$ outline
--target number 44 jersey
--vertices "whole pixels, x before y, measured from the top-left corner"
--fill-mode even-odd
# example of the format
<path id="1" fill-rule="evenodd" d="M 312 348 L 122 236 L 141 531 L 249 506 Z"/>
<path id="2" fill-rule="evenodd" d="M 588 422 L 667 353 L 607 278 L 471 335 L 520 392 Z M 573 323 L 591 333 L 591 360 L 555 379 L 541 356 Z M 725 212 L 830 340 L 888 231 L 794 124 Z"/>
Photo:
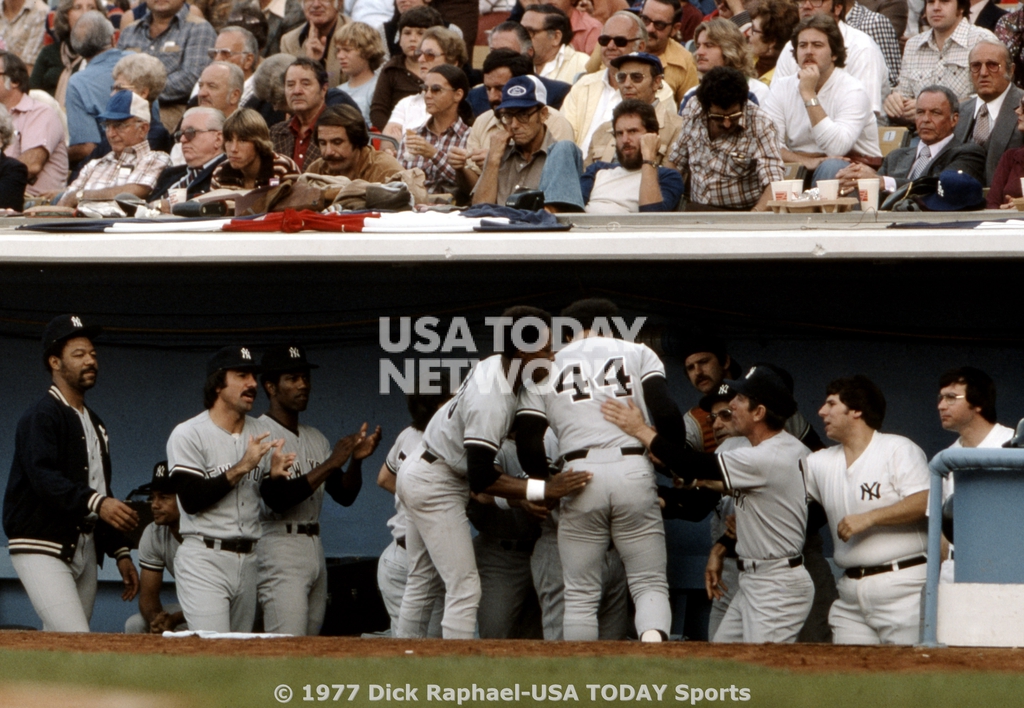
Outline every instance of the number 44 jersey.
<path id="1" fill-rule="evenodd" d="M 520 392 L 517 415 L 535 415 L 545 418 L 558 439 L 559 449 L 563 454 L 582 449 L 638 446 L 638 441 L 604 418 L 600 407 L 605 400 L 617 400 L 625 405 L 630 397 L 640 409 L 649 425 L 650 417 L 644 401 L 643 382 L 652 377 L 665 377 L 664 365 L 648 346 L 602 336 L 591 336 L 571 343 L 557 353 L 551 375 L 541 384 L 525 384 Z"/>

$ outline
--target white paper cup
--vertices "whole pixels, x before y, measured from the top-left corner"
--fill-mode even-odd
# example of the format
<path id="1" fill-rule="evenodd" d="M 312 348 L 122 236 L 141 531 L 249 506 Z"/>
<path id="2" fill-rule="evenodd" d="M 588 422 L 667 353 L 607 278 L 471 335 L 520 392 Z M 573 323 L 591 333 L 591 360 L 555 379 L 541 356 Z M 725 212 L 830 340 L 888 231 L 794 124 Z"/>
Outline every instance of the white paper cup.
<path id="1" fill-rule="evenodd" d="M 1024 178 L 1023 176 L 1020 180 L 1021 184 L 1022 194 L 1024 194 Z"/>
<path id="2" fill-rule="evenodd" d="M 187 201 L 187 188 L 176 188 L 168 190 L 168 200 L 170 204 L 178 204 Z"/>
<path id="3" fill-rule="evenodd" d="M 857 179 L 858 185 L 859 198 L 862 211 L 872 210 L 877 212 L 878 207 L 879 187 L 879 178 L 875 178 Z"/>
<path id="4" fill-rule="evenodd" d="M 838 194 L 840 182 L 837 178 L 832 180 L 819 180 L 817 183 L 817 187 L 819 191 L 819 195 L 822 200 L 833 200 L 838 198 Z"/>
<path id="5" fill-rule="evenodd" d="M 775 201 L 789 201 L 789 181 L 772 181 L 771 186 L 772 194 Z"/>
<path id="6" fill-rule="evenodd" d="M 796 180 L 788 180 L 790 196 L 790 200 L 798 199 L 803 193 L 803 186 L 804 182 L 801 178 Z"/>

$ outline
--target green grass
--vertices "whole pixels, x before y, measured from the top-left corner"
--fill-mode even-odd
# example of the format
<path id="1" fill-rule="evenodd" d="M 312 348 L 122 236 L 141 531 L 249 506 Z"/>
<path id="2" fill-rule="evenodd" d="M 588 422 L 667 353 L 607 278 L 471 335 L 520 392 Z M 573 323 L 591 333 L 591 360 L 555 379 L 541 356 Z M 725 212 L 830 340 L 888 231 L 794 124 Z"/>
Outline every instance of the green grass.
<path id="1" fill-rule="evenodd" d="M 184 703 L 213 708 L 279 706 L 272 693 L 279 684 L 288 684 L 295 694 L 288 705 L 308 706 L 320 703 L 303 701 L 304 685 L 309 684 L 315 700 L 317 684 L 360 684 L 355 700 L 348 702 L 349 690 L 334 704 L 334 689 L 325 704 L 357 706 L 410 705 L 387 700 L 369 701 L 369 684 L 419 687 L 417 706 L 456 705 L 456 701 L 427 700 L 427 684 L 451 687 L 510 687 L 517 683 L 529 693 L 531 684 L 574 684 L 579 701 L 534 701 L 528 694 L 517 701 L 463 701 L 466 706 L 626 705 L 621 701 L 590 700 L 588 685 L 666 685 L 662 700 L 629 701 L 633 704 L 674 706 L 693 705 L 690 700 L 676 701 L 675 686 L 682 684 L 703 689 L 734 686 L 750 690 L 750 701 L 704 700 L 695 705 L 708 706 L 728 705 L 791 708 L 911 708 L 954 708 L 1018 706 L 1024 703 L 1024 675 L 972 673 L 885 674 L 818 674 L 796 673 L 722 661 L 649 659 L 634 657 L 562 659 L 435 658 L 352 659 L 285 658 L 271 659 L 0 651 L 0 687 L 13 681 L 128 689 L 180 697 Z"/>

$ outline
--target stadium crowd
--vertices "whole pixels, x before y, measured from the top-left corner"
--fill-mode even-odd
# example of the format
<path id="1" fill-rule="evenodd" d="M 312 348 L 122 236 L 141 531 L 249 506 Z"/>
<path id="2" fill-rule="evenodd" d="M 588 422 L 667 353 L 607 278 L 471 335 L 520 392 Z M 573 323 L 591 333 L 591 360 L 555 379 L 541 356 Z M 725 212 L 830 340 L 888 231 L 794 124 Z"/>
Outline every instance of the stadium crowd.
<path id="1" fill-rule="evenodd" d="M 1007 12 L 991 0 L 692 0 L 621 0 L 533 2 L 529 0 L 183 0 L 59 0 L 54 8 L 39 0 L 3 0 L 0 15 L 0 186 L 0 206 L 11 209 L 67 207 L 130 195 L 135 204 L 166 213 L 209 192 L 236 194 L 301 182 L 308 173 L 321 185 L 405 183 L 416 203 L 506 204 L 516 192 L 539 191 L 548 212 L 767 211 L 775 182 L 796 178 L 822 196 L 859 194 L 864 181 L 877 179 L 882 202 L 926 209 L 1010 209 L 1022 197 L 1024 106 L 1024 8 Z"/>

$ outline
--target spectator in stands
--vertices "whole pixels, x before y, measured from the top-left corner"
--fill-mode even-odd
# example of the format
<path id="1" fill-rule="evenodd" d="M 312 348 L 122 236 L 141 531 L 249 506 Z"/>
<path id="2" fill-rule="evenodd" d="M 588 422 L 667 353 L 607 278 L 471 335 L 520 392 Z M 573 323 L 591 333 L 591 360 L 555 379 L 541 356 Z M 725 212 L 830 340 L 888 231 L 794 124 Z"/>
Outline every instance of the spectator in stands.
<path id="1" fill-rule="evenodd" d="M 239 106 L 244 105 L 254 93 L 254 87 L 255 83 L 254 74 L 260 62 L 260 57 L 257 39 L 248 29 L 234 25 L 227 25 L 219 32 L 214 46 L 208 53 L 213 62 L 225 62 L 235 65 L 242 71 L 243 83 L 242 91 L 239 101 Z M 199 83 L 193 88 L 193 95 L 197 96 L 199 92 Z"/>
<path id="2" fill-rule="evenodd" d="M 878 13 L 889 19 L 898 38 L 902 38 L 906 32 L 910 35 L 918 33 L 917 23 L 924 7 L 924 0 L 874 0 L 864 0 L 859 3 L 868 9 Z M 909 30 L 908 18 L 910 13 L 909 4 L 913 4 L 919 8 L 915 11 L 915 18 L 913 30 Z"/>
<path id="3" fill-rule="evenodd" d="M 290 158 L 301 169 L 306 162 L 313 163 L 319 156 L 319 148 L 314 139 L 315 124 L 326 106 L 325 100 L 328 88 L 327 72 L 316 62 L 308 58 L 297 58 L 284 73 L 285 98 L 291 118 L 275 124 L 270 130 L 270 135 L 275 151 Z"/>
<path id="4" fill-rule="evenodd" d="M 672 90 L 677 103 L 681 102 L 684 94 L 698 83 L 697 71 L 692 54 L 672 37 L 679 31 L 684 5 L 688 5 L 685 0 L 646 0 L 639 16 L 648 34 L 646 52 L 658 57 L 664 68 L 664 80 Z"/>
<path id="5" fill-rule="evenodd" d="M 486 160 L 473 194 L 472 204 L 493 204 L 504 205 L 511 194 L 518 189 L 543 191 L 547 207 L 568 207 L 580 212 L 584 205 L 579 187 L 582 170 L 582 157 L 577 146 L 569 140 L 557 141 L 545 125 L 550 110 L 546 105 L 545 88 L 536 76 L 512 77 L 502 89 L 502 100 L 494 112 L 505 129 L 492 132 Z"/>
<path id="6" fill-rule="evenodd" d="M 980 179 L 983 186 L 992 184 L 999 161 L 1003 155 L 1020 147 L 1023 143 L 1015 112 L 1024 95 L 1024 91 L 1012 83 L 1013 69 L 1009 66 L 1010 56 L 1007 48 L 997 42 L 981 39 L 969 53 L 969 67 L 974 95 L 963 102 L 960 122 L 956 125 L 955 135 L 958 142 L 973 142 L 983 146 L 986 152 L 984 179 Z"/>
<path id="7" fill-rule="evenodd" d="M 880 48 L 871 37 L 842 20 L 847 0 L 801 0 L 798 6 L 801 21 L 816 15 L 829 17 L 837 22 L 845 50 L 847 70 L 852 77 L 860 81 L 870 101 L 871 110 L 879 117 L 882 113 L 883 100 L 890 91 L 889 76 L 890 72 Z M 778 58 L 773 80 L 798 74 L 799 68 L 791 41 L 784 46 Z"/>
<path id="8" fill-rule="evenodd" d="M 576 50 L 571 44 L 571 29 L 568 18 L 561 10 L 550 4 L 536 4 L 527 8 L 522 17 L 522 25 L 528 32 L 532 42 L 536 74 L 541 77 L 553 79 L 572 84 L 578 75 L 585 72 L 588 56 Z"/>
<path id="9" fill-rule="evenodd" d="M 734 68 L 747 77 L 750 92 L 759 105 L 765 101 L 769 92 L 768 86 L 757 78 L 754 53 L 746 39 L 732 23 L 721 18 L 702 23 L 697 27 L 694 34 L 696 47 L 694 55 L 698 72 L 702 76 L 715 67 L 722 66 Z M 692 90 L 686 93 L 688 97 L 693 94 Z"/>
<path id="10" fill-rule="evenodd" d="M 524 55 L 509 49 L 494 49 L 486 57 L 483 68 L 485 90 L 490 109 L 476 117 L 470 132 L 465 150 L 454 149 L 449 158 L 450 164 L 458 171 L 460 190 L 467 193 L 472 191 L 486 160 L 490 147 L 490 139 L 496 133 L 505 133 L 506 129 L 497 115 L 496 111 L 501 102 L 504 87 L 513 77 L 533 75 L 533 62 Z M 572 128 L 559 111 L 549 106 L 544 124 L 555 140 L 573 140 Z M 547 90 L 548 83 L 543 79 L 536 77 Z"/>
<path id="11" fill-rule="evenodd" d="M 337 56 L 340 68 L 348 76 L 348 80 L 338 87 L 353 99 L 360 108 L 368 125 L 370 122 L 370 109 L 373 96 L 377 83 L 377 72 L 386 57 L 386 49 L 379 33 L 367 24 L 360 22 L 352 22 L 345 25 L 338 34 L 338 45 Z"/>
<path id="12" fill-rule="evenodd" d="M 11 145 L 15 131 L 10 115 L 5 106 L 0 106 L 0 209 L 9 209 L 20 212 L 24 206 L 24 198 L 28 177 L 28 172 L 24 163 L 17 159 L 6 155 L 7 148 Z"/>
<path id="13" fill-rule="evenodd" d="M 76 207 L 81 201 L 111 199 L 123 193 L 130 193 L 144 199 L 149 196 L 170 159 L 167 153 L 152 150 L 147 139 L 151 117 L 150 103 L 136 93 L 128 90 L 119 90 L 111 96 L 104 111 L 99 117 L 104 122 L 106 135 L 111 149 L 107 154 L 86 164 L 59 202 L 61 206 Z"/>
<path id="14" fill-rule="evenodd" d="M 852 161 L 866 162 L 877 168 L 881 163 L 877 125 L 871 109 L 871 102 L 862 84 L 844 69 L 847 57 L 840 29 L 831 16 L 816 14 L 801 20 L 794 31 L 792 43 L 795 47 L 800 70 L 796 75 L 775 78 L 763 109 L 778 130 L 784 162 L 799 162 L 817 179 L 829 179 Z"/>
<path id="15" fill-rule="evenodd" d="M 589 56 L 597 45 L 597 40 L 602 31 L 602 21 L 582 11 L 570 0 L 551 0 L 550 4 L 559 9 L 569 19 L 571 35 L 570 42 L 577 51 Z"/>
<path id="16" fill-rule="evenodd" d="M 243 2 L 234 5 L 227 19 L 225 27 L 238 27 L 247 31 L 254 36 L 259 57 L 262 58 L 268 42 L 268 23 L 266 18 L 257 3 L 249 4 Z M 258 67 L 259 60 L 255 63 Z"/>
<path id="17" fill-rule="evenodd" d="M 399 151 L 400 160 L 405 169 L 421 168 L 425 173 L 428 192 L 435 194 L 455 194 L 457 187 L 456 169 L 449 163 L 450 151 L 454 148 L 465 148 L 470 128 L 459 118 L 459 107 L 469 90 L 469 83 L 462 69 L 448 64 L 443 64 L 435 67 L 426 74 L 424 94 L 426 110 L 430 117 L 424 125 L 410 130 L 404 136 Z"/>
<path id="18" fill-rule="evenodd" d="M 49 7 L 41 0 L 0 0 L 0 38 L 2 38 L 5 50 L 18 56 L 25 64 L 30 75 L 37 56 L 42 48 L 46 29 L 46 23 Z"/>
<path id="19" fill-rule="evenodd" d="M 161 200 L 160 209 L 168 213 L 172 205 L 178 202 L 178 190 L 185 189 L 185 199 L 191 199 L 212 190 L 212 176 L 215 169 L 225 160 L 223 135 L 224 115 L 217 108 L 198 107 L 187 110 L 182 120 L 181 129 L 177 135 L 184 161 L 183 165 L 172 165 L 163 170 L 151 196 L 151 201 Z"/>
<path id="20" fill-rule="evenodd" d="M 216 32 L 209 23 L 191 13 L 183 0 L 147 0 L 148 10 L 139 21 L 121 29 L 118 45 L 121 50 L 132 50 L 153 56 L 162 62 L 166 71 L 166 83 L 161 94 L 148 97 L 153 101 L 160 100 L 160 117 L 166 129 L 173 130 L 183 114 L 193 86 L 210 60 L 207 52 L 216 42 Z"/>
<path id="21" fill-rule="evenodd" d="M 264 118 L 268 125 L 273 125 L 286 118 L 287 104 L 284 92 L 284 74 L 288 67 L 295 61 L 295 57 L 289 54 L 279 53 L 264 59 L 254 74 L 253 80 L 254 94 L 242 107 L 251 108 L 258 111 Z"/>
<path id="22" fill-rule="evenodd" d="M 219 61 L 215 61 L 204 69 L 198 82 L 199 90 L 197 97 L 199 106 L 211 107 L 221 111 L 228 118 L 240 105 L 241 96 L 244 88 L 244 75 L 241 69 L 235 64 Z"/>
<path id="23" fill-rule="evenodd" d="M 971 94 L 971 75 L 969 69 L 969 51 L 982 39 L 996 40 L 993 34 L 984 28 L 973 26 L 965 16 L 969 14 L 969 0 L 927 0 L 926 15 L 930 29 L 909 39 L 904 51 L 900 82 L 897 88 L 885 101 L 885 112 L 892 121 L 912 122 L 915 117 L 914 98 L 925 86 L 935 84 L 948 86 L 962 102 Z"/>
<path id="24" fill-rule="evenodd" d="M 73 50 L 70 44 L 71 29 L 85 12 L 92 11 L 104 12 L 102 0 L 61 0 L 55 12 L 53 22 L 53 34 L 55 41 L 44 46 L 36 58 L 30 80 L 30 88 L 43 90 L 55 97 L 60 105 L 64 106 L 65 95 L 68 77 L 81 67 L 81 58 Z"/>
<path id="25" fill-rule="evenodd" d="M 920 140 L 917 146 L 896 149 L 886 155 L 878 172 L 865 165 L 855 163 L 839 171 L 836 177 L 842 180 L 840 190 L 845 195 L 857 189 L 857 180 L 878 176 L 880 180 L 880 191 L 891 193 L 908 182 L 924 177 L 937 177 L 946 170 L 958 171 L 972 176 L 980 182 L 984 181 L 986 151 L 974 142 L 961 143 L 955 139 L 954 128 L 958 123 L 960 111 L 959 102 L 950 88 L 934 85 L 923 89 L 916 99 L 916 130 Z"/>
<path id="26" fill-rule="evenodd" d="M 888 71 L 889 86 L 894 87 L 898 84 L 902 61 L 900 44 L 891 22 L 884 16 L 869 9 L 855 0 L 848 0 L 845 8 L 836 5 L 836 12 L 842 16 L 837 19 L 842 19 L 846 24 L 867 34 L 879 47 L 885 60 Z"/>
<path id="27" fill-rule="evenodd" d="M 682 128 L 682 120 L 675 111 L 673 103 L 660 101 L 657 96 L 663 85 L 663 68 L 660 61 L 656 56 L 646 53 L 635 53 L 614 58 L 611 63 L 622 100 L 639 100 L 654 108 L 660 127 L 657 154 L 654 161 L 660 166 L 677 140 Z M 585 167 L 596 162 L 611 162 L 616 158 L 617 142 L 612 122 L 608 121 L 599 126 L 595 132 L 584 162 Z"/>
<path id="28" fill-rule="evenodd" d="M 359 179 L 377 183 L 386 183 L 402 170 L 401 164 L 388 152 L 374 150 L 370 143 L 370 137 L 365 121 L 359 112 L 350 106 L 334 106 L 327 109 L 318 119 L 316 138 L 322 156 L 305 169 L 305 173 L 341 176 L 354 180 Z"/>
<path id="29" fill-rule="evenodd" d="M 706 74 L 697 89 L 695 100 L 689 101 L 683 110 L 683 130 L 669 157 L 668 164 L 681 172 L 688 197 L 687 211 L 765 211 L 771 196 L 771 182 L 784 179 L 784 171 L 777 130 L 768 116 L 748 98 L 750 94 L 746 77 L 736 68 L 715 67 Z"/>
<path id="30" fill-rule="evenodd" d="M 491 51 L 488 56 L 500 49 L 510 50 L 530 59 L 531 67 L 530 73 L 534 73 L 533 66 L 534 49 L 529 32 L 520 24 L 513 22 L 504 22 L 496 27 L 489 35 L 488 44 Z M 546 89 L 548 104 L 551 108 L 560 109 L 566 95 L 571 88 L 571 83 L 546 77 L 539 77 Z M 491 94 L 480 84 L 471 90 L 468 101 L 473 110 L 474 115 L 478 116 L 494 107 L 490 103 Z M 500 103 L 500 87 L 496 95 L 496 100 Z"/>
<path id="31" fill-rule="evenodd" d="M 302 170 L 289 156 L 275 152 L 270 132 L 260 114 L 250 109 L 240 109 L 224 122 L 222 131 L 227 159 L 214 170 L 211 181 L 213 189 L 224 188 L 246 190 L 275 185 L 284 177 L 298 175 Z"/>
<path id="32" fill-rule="evenodd" d="M 267 36 L 265 45 L 261 49 L 262 56 L 266 58 L 281 52 L 281 40 L 285 34 L 300 26 L 305 20 L 302 4 L 299 0 L 259 0 L 258 5 L 267 22 Z M 247 25 L 242 25 L 251 30 Z"/>
<path id="33" fill-rule="evenodd" d="M 112 46 L 114 31 L 113 25 L 98 11 L 89 11 L 82 16 L 72 29 L 70 39 L 73 51 L 87 62 L 87 66 L 69 77 L 66 99 L 66 108 L 69 142 L 68 155 L 71 165 L 78 164 L 89 156 L 102 140 L 102 130 L 98 118 L 110 96 L 113 83 L 113 70 L 125 53 Z"/>
<path id="34" fill-rule="evenodd" d="M 749 41 L 752 49 L 757 58 L 756 69 L 761 81 L 770 86 L 782 48 L 788 45 L 793 29 L 800 20 L 799 12 L 796 6 L 788 0 L 758 0 L 751 9 L 751 27 L 749 35 Z"/>
<path id="35" fill-rule="evenodd" d="M 419 65 L 420 76 L 425 80 L 426 74 L 438 66 L 446 64 L 461 67 L 467 63 L 468 56 L 465 44 L 457 34 L 445 28 L 439 27 L 431 27 L 425 32 L 416 53 Z M 418 93 L 404 98 L 396 104 L 386 126 L 382 132 L 400 141 L 407 131 L 421 127 L 428 119 L 424 93 Z M 464 107 L 460 106 L 460 116 L 468 123 L 473 120 L 467 103 Z"/>
<path id="36" fill-rule="evenodd" d="M 998 208 L 1005 209 L 1015 208 L 1013 200 L 1022 196 L 1020 178 L 1024 177 L 1024 148 L 1018 147 L 1005 152 L 1000 159 L 991 182 L 991 187 L 987 197 L 987 208 L 992 209 Z M 1017 103 L 1015 110 L 1017 118 L 1017 134 L 1024 132 L 1024 96 Z"/>
<path id="37" fill-rule="evenodd" d="M 326 67 L 330 86 L 336 86 L 347 80 L 338 63 L 337 53 L 339 40 L 338 34 L 347 21 L 346 17 L 338 12 L 337 0 L 301 0 L 306 23 L 286 33 L 281 40 L 281 51 L 297 57 L 307 57 Z"/>
<path id="38" fill-rule="evenodd" d="M 581 177 L 581 190 L 586 213 L 601 214 L 616 214 L 675 211 L 683 192 L 683 182 L 677 170 L 658 166 L 656 161 L 659 156 L 659 121 L 653 105 L 637 99 L 625 99 L 614 108 L 612 121 L 615 138 L 615 163 L 599 161 L 592 164 Z"/>
<path id="39" fill-rule="evenodd" d="M 994 32 L 999 21 L 1004 15 L 1008 14 L 1006 10 L 1001 9 L 994 0 L 976 0 L 970 4 L 969 17 L 971 24 L 987 29 Z"/>
<path id="40" fill-rule="evenodd" d="M 443 27 L 444 23 L 439 13 L 431 7 L 417 7 L 401 15 L 398 27 L 401 53 L 394 53 L 381 70 L 371 104 L 371 124 L 380 131 L 385 127 L 395 106 L 402 98 L 419 93 L 422 89 L 422 82 L 417 54 L 421 40 L 426 30 L 432 27 Z"/>
<path id="41" fill-rule="evenodd" d="M 28 94 L 29 77 L 25 64 L 15 55 L 9 52 L 0 52 L 0 74 L 5 80 L 0 83 L 0 101 L 7 109 L 15 132 L 5 145 L 5 156 L 19 160 L 26 165 L 28 185 L 24 192 L 31 196 L 54 195 L 65 190 L 68 168 L 68 157 L 63 123 L 56 110 L 31 98 Z"/>
<path id="42" fill-rule="evenodd" d="M 157 99 L 165 88 L 167 76 L 162 62 L 149 55 L 140 53 L 130 53 L 121 58 L 115 66 L 112 73 L 114 81 L 112 91 L 130 90 L 150 102 L 151 110 L 150 130 L 148 137 L 152 149 L 165 152 L 170 149 L 173 141 L 170 134 L 162 122 L 162 107 Z M 101 139 L 100 144 L 90 157 L 95 158 L 105 153 L 110 147 Z"/>

